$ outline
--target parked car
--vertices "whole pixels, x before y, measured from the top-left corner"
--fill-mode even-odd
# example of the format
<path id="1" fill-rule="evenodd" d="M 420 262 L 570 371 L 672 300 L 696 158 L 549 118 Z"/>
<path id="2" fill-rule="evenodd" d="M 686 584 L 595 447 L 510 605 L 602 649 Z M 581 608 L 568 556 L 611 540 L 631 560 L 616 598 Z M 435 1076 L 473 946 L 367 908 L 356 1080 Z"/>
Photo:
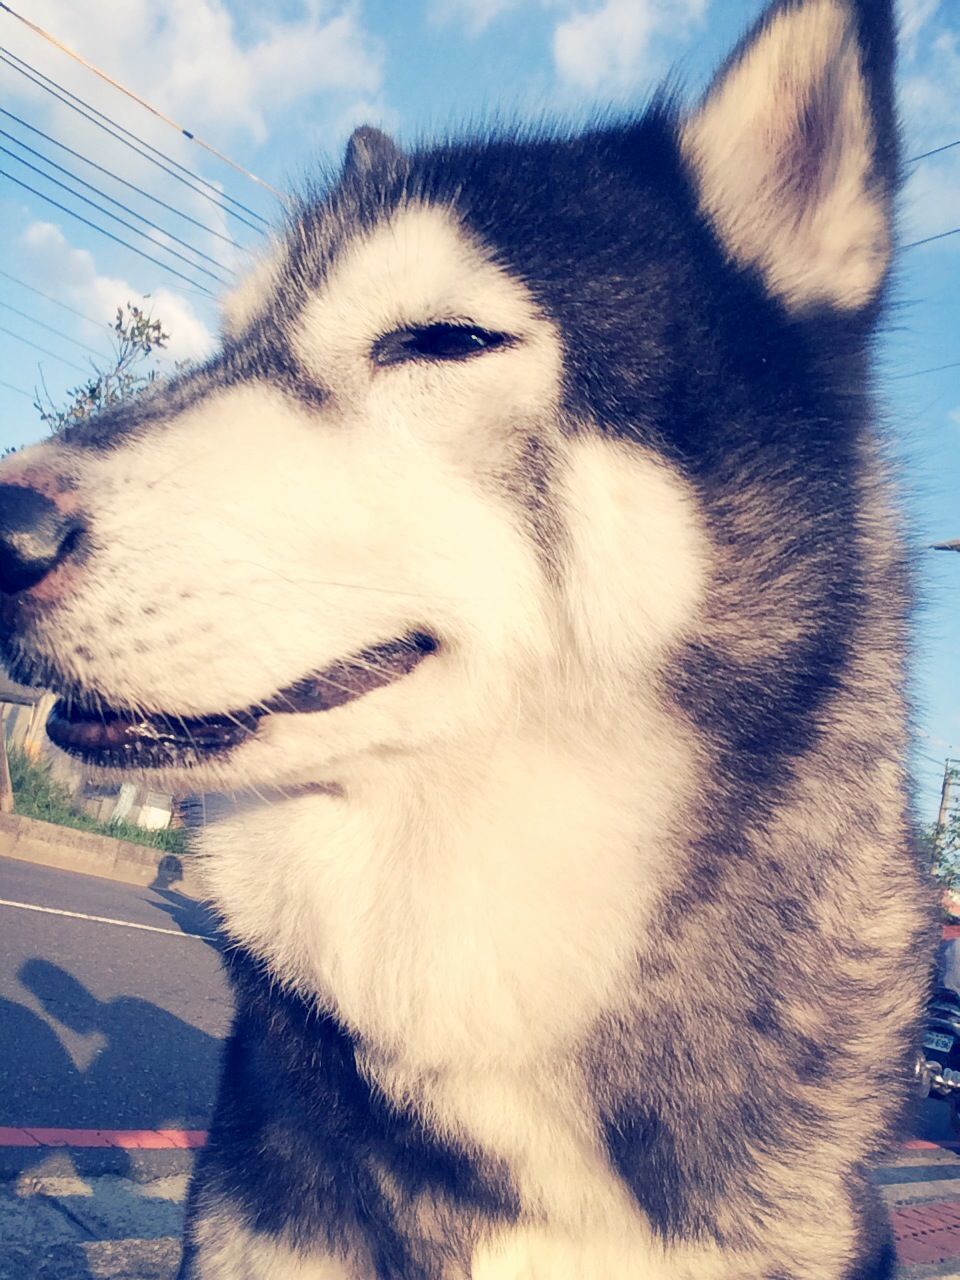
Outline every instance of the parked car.
<path id="1" fill-rule="evenodd" d="M 960 1137 L 960 939 L 952 939 L 943 943 L 938 962 L 937 985 L 928 1006 L 927 1017 L 916 1065 L 917 1080 L 923 1097 L 930 1096 L 947 1102 L 950 1108 L 951 1124 L 955 1133 Z"/>

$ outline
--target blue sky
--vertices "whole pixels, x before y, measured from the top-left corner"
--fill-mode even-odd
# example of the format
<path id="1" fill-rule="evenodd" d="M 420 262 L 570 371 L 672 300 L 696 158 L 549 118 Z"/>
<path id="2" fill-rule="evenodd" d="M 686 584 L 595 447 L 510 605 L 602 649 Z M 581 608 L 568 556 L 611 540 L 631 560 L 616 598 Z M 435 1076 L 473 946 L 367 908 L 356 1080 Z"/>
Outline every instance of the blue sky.
<path id="1" fill-rule="evenodd" d="M 22 13 L 235 160 L 278 188 L 296 182 L 316 164 L 334 164 L 353 125 L 369 120 L 410 141 L 499 116 L 581 118 L 600 108 L 630 108 L 666 74 L 677 75 L 693 94 L 762 6 L 762 0 L 280 0 L 268 5 L 245 0 L 19 0 Z M 173 335 L 170 359 L 200 356 L 215 341 L 216 304 L 195 286 L 220 287 L 201 268 L 229 279 L 259 240 L 256 230 L 137 155 L 1 61 L 2 108 L 25 123 L 1 116 L 0 160 L 0 287 L 0 383 L 0 447 L 30 442 L 43 434 L 30 397 L 42 380 L 56 401 L 82 378 L 92 351 L 109 353 L 108 320 L 119 302 L 148 300 Z M 918 551 L 923 602 L 917 637 L 916 686 L 919 737 L 916 761 L 922 817 L 935 816 L 943 756 L 960 754 L 960 555 L 922 551 L 929 541 L 960 535 L 960 366 L 929 374 L 920 371 L 960 361 L 960 234 L 907 250 L 902 258 L 896 302 L 880 352 L 884 397 Z M 960 139 L 960 7 L 955 0 L 900 0 L 902 108 L 908 157 Z M 1 12 L 0 46 L 115 121 L 269 221 L 277 212 L 274 198 L 198 148 Z M 960 227 L 960 146 L 912 165 L 901 206 L 904 243 Z M 12 181 L 12 177 L 71 207 L 189 277 L 189 284 L 100 235 Z M 161 226 L 156 233 L 22 148 L 25 143 Z M 122 227 L 26 167 L 34 164 L 144 230 L 153 242 Z M 31 125 L 117 175 L 99 173 L 24 126 Z M 115 180 L 119 177 L 203 224 L 203 230 Z M 167 236 L 171 231 L 217 262 L 200 259 Z M 168 255 L 169 248 L 192 259 L 191 267 Z M 11 334 L 49 350 L 44 355 Z"/>

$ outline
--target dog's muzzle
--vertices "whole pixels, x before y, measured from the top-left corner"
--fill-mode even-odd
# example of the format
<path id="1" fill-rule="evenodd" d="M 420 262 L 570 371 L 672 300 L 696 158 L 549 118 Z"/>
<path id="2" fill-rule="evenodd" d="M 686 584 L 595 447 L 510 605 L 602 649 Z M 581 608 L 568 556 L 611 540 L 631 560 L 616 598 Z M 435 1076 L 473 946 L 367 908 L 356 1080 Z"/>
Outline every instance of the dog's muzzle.
<path id="1" fill-rule="evenodd" d="M 112 707 L 95 694 L 58 700 L 47 723 L 47 734 L 58 747 L 90 764 L 110 768 L 192 767 L 213 756 L 222 756 L 251 738 L 266 717 L 278 714 L 296 714 L 328 711 L 402 678 L 438 649 L 438 642 L 428 634 L 415 632 L 403 638 L 379 644 L 314 673 L 274 694 L 269 700 L 241 709 L 199 717 Z"/>
<path id="2" fill-rule="evenodd" d="M 88 525 L 80 513 L 71 509 L 71 495 L 65 495 L 62 504 L 31 486 L 0 483 L 0 618 L 3 644 L 11 674 L 27 683 L 45 685 L 62 694 L 47 722 L 47 733 L 56 746 L 90 765 L 117 769 L 184 768 L 226 754 L 250 739 L 267 716 L 328 711 L 402 678 L 440 647 L 434 637 L 419 629 L 371 646 L 309 674 L 256 704 L 198 715 L 181 713 L 161 707 L 141 707 L 102 688 L 80 687 L 59 673 L 55 656 L 31 653 L 30 619 L 57 604 L 86 554 Z"/>

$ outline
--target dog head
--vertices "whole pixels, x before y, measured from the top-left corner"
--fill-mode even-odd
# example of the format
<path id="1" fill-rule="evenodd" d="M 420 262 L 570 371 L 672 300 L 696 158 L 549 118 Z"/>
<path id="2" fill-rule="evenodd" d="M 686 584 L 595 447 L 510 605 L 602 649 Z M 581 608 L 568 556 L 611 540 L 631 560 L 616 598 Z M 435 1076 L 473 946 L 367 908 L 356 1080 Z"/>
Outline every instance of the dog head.
<path id="1" fill-rule="evenodd" d="M 59 746 L 101 769 L 140 769 L 182 787 L 304 783 L 335 776 L 340 761 L 393 756 L 478 733 L 480 726 L 546 725 L 560 700 L 586 719 L 623 716 L 683 645 L 722 621 L 724 589 L 755 602 L 759 624 L 792 636 L 824 607 L 797 586 L 805 555 L 833 565 L 832 533 L 849 515 L 852 436 L 835 408 L 850 370 L 861 368 L 889 266 L 897 145 L 891 104 L 892 16 L 887 0 L 783 0 L 771 6 L 691 114 L 658 100 L 641 118 L 574 136 L 513 134 L 404 153 L 371 128 L 353 135 L 341 174 L 302 205 L 250 278 L 225 304 L 222 349 L 204 366 L 7 461 L 0 471 L 0 560 L 4 651 L 12 674 L 63 693 L 49 730 Z M 788 508 L 792 560 L 780 559 Z M 763 472 L 764 503 L 753 502 Z"/>

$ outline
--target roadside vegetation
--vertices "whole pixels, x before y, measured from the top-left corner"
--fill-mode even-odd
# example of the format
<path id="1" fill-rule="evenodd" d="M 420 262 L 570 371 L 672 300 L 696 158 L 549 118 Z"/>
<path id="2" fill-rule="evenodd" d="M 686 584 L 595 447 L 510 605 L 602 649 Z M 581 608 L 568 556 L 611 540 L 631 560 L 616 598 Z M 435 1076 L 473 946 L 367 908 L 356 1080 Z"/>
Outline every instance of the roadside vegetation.
<path id="1" fill-rule="evenodd" d="M 155 351 L 165 349 L 170 335 L 163 330 L 162 322 L 144 309 L 128 302 L 122 307 L 118 306 L 113 323 L 113 361 L 108 365 L 93 364 L 91 374 L 84 383 L 68 391 L 69 400 L 66 405 L 56 405 L 45 389 L 35 397 L 35 407 L 43 423 L 53 435 L 67 428 L 82 425 L 100 413 L 121 403 L 138 397 L 151 389 L 162 376 L 158 366 L 147 362 Z"/>
<path id="2" fill-rule="evenodd" d="M 55 434 L 69 427 L 80 426 L 99 413 L 150 391 L 161 375 L 158 366 L 150 361 L 155 352 L 165 350 L 169 337 L 160 321 L 148 311 L 129 302 L 117 309 L 113 325 L 113 360 L 105 365 L 93 365 L 87 381 L 69 390 L 66 404 L 56 405 L 44 386 L 35 396 L 35 407 L 48 430 Z M 125 821 L 100 822 L 83 811 L 67 786 L 53 778 L 49 762 L 33 759 L 22 750 L 6 748 L 14 812 L 22 816 L 148 846 L 176 854 L 184 853 L 186 833 L 181 829 L 149 830 Z M 0 754 L 5 744 L 0 728 Z"/>
<path id="3" fill-rule="evenodd" d="M 175 854 L 184 854 L 186 832 L 181 829 L 149 830 L 124 821 L 99 822 L 81 810 L 67 787 L 52 777 L 50 765 L 42 761 L 34 761 L 20 749 L 9 749 L 8 757 L 14 804 L 14 812 L 22 816 L 160 849 Z"/>

